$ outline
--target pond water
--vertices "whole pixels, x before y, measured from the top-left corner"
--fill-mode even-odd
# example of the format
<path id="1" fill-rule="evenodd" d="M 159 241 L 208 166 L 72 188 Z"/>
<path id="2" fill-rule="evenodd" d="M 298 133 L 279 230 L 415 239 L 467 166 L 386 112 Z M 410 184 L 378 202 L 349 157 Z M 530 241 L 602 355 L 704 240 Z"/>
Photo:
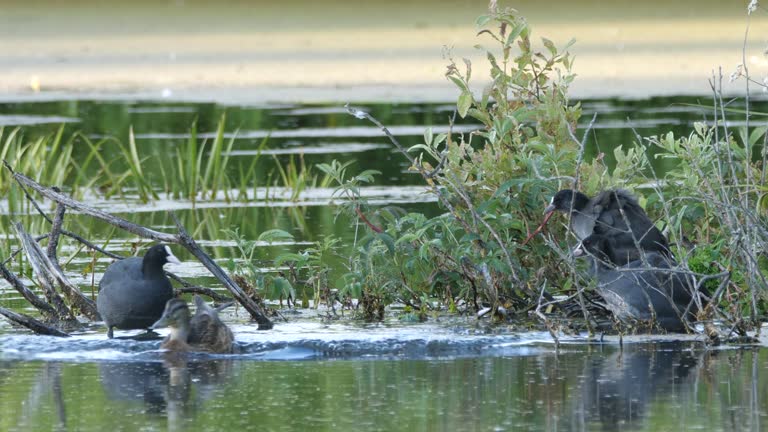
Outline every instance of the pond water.
<path id="1" fill-rule="evenodd" d="M 576 336 L 556 347 L 546 334 L 489 332 L 467 326 L 350 326 L 339 324 L 280 324 L 272 331 L 256 333 L 251 326 L 233 326 L 243 353 L 234 356 L 174 358 L 157 351 L 157 342 L 105 341 L 103 334 L 83 335 L 68 339 L 28 336 L 5 336 L 0 343 L 0 428 L 7 431 L 50 430 L 368 430 L 373 431 L 436 430 L 488 431 L 493 430 L 765 430 L 767 383 L 765 379 L 766 350 L 757 348 L 705 349 L 701 343 L 670 341 L 592 344 Z"/>
<path id="2" fill-rule="evenodd" d="M 352 325 L 302 311 L 290 313 L 269 332 L 257 332 L 242 310 L 224 314 L 235 333 L 239 349 L 237 356 L 169 358 L 158 350 L 158 340 L 108 339 L 99 325 L 68 339 L 31 336 L 0 319 L 0 430 L 290 430 L 301 429 L 324 430 L 763 430 L 768 410 L 765 348 L 707 349 L 697 337 L 627 339 L 622 347 L 614 338 L 600 344 L 580 334 L 562 339 L 557 346 L 549 335 L 520 329 L 487 327 L 473 318 L 435 319 L 425 324 Z M 143 101 L 66 101 L 0 104 L 0 123 L 6 133 L 21 124 L 28 136 L 53 132 L 64 122 L 66 132 L 79 131 L 94 139 L 111 135 L 126 143 L 132 126 L 139 153 L 147 156 L 145 175 L 158 190 L 164 188 L 163 165 L 173 160 L 195 119 L 200 137 L 213 138 L 220 115 L 226 113 L 225 136 L 234 138 L 228 175 L 235 177 L 260 154 L 246 200 L 230 201 L 221 197 L 191 200 L 165 195 L 148 203 L 132 195 L 108 198 L 98 193 L 85 196 L 88 203 L 158 230 L 174 230 L 167 210 L 174 210 L 206 250 L 223 266 L 238 256 L 234 243 L 222 231 L 236 229 L 250 240 L 275 227 L 291 232 L 296 240 L 259 246 L 257 258 L 265 263 L 281 251 L 298 251 L 331 234 L 350 244 L 356 235 L 349 220 L 335 217 L 333 190 L 311 166 L 336 160 L 355 160 L 354 170 L 375 169 L 382 172 L 375 184 L 361 191 L 376 206 L 394 205 L 429 213 L 440 211 L 406 163 L 376 128 L 347 114 L 341 106 L 313 105 L 234 106 Z M 610 165 L 614 146 L 634 143 L 636 132 L 644 136 L 666 132 L 689 133 L 694 121 L 711 120 L 710 111 L 693 105 L 710 103 L 708 98 L 656 98 L 645 100 L 583 100 L 585 123 L 598 114 L 587 157 L 603 152 Z M 443 129 L 454 108 L 447 104 L 361 104 L 391 129 L 405 147 L 420 143 L 424 128 Z M 60 248 L 68 276 L 89 294 L 110 260 L 100 258 L 91 270 L 92 258 L 65 241 Z M 68 216 L 65 226 L 116 252 L 129 255 L 134 239 L 88 218 Z M 21 220 L 34 235 L 45 229 L 29 208 L 11 210 L 7 201 L 0 202 L 0 229 L 7 230 L 11 220 Z M 202 285 L 218 287 L 212 276 L 181 250 L 182 267 L 169 269 Z M 282 183 L 278 169 L 292 164 L 307 166 L 309 179 L 300 190 Z M 0 306 L 31 312 L 19 295 L 0 283 Z M 12 234 L 4 230 L 3 251 L 15 246 Z M 471 121 L 458 122 L 457 131 L 475 128 Z M 768 104 L 760 100 L 752 109 L 766 112 Z M 114 157 L 118 150 L 105 147 L 104 157 Z M 78 145 L 74 154 L 87 154 L 87 148 Z"/>

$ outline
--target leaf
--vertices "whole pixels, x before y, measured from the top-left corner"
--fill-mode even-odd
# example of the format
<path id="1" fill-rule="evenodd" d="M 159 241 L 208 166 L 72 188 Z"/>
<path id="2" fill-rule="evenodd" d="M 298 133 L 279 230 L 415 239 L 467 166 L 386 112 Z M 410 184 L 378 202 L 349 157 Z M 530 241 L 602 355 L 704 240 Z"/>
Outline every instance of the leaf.
<path id="1" fill-rule="evenodd" d="M 439 133 L 434 139 L 432 143 L 432 146 L 435 147 L 445 141 L 447 137 L 447 134 L 445 133 Z"/>
<path id="2" fill-rule="evenodd" d="M 472 71 L 471 62 L 468 58 L 463 58 L 463 62 L 465 63 L 466 69 L 466 79 L 465 77 L 466 82 L 469 82 L 471 77 Z"/>
<path id="3" fill-rule="evenodd" d="M 466 83 L 460 79 L 454 76 L 449 76 L 448 78 L 452 81 L 463 91 L 464 91 L 468 92 L 469 90 Z"/>
<path id="4" fill-rule="evenodd" d="M 551 40 L 544 37 L 541 38 L 541 39 L 544 45 L 548 50 L 553 57 L 557 54 L 557 50 L 554 44 Z"/>
<path id="5" fill-rule="evenodd" d="M 395 250 L 395 243 L 393 237 L 386 233 L 378 233 L 377 236 L 386 246 L 390 254 L 390 255 L 394 256 Z"/>
<path id="6" fill-rule="evenodd" d="M 433 141 L 433 132 L 431 126 L 424 131 L 424 143 L 428 145 L 431 145 Z"/>
<path id="7" fill-rule="evenodd" d="M 275 266 L 280 266 L 288 262 L 294 262 L 298 263 L 301 262 L 306 261 L 307 256 L 302 255 L 297 253 L 284 253 L 275 258 L 274 263 Z"/>
<path id="8" fill-rule="evenodd" d="M 527 29 L 527 23 L 523 21 L 519 21 L 515 26 L 508 36 L 507 38 L 506 45 L 511 45 L 523 32 L 523 31 Z"/>
<path id="9" fill-rule="evenodd" d="M 753 130 L 750 135 L 749 140 L 749 145 L 751 146 L 755 145 L 760 138 L 765 134 L 768 129 L 767 127 L 763 126 L 762 127 L 758 127 Z"/>
<path id="10" fill-rule="evenodd" d="M 486 25 L 492 18 L 488 15 L 481 15 L 476 19 L 476 23 L 475 23 L 477 27 L 482 27 Z"/>
<path id="11" fill-rule="evenodd" d="M 463 118 L 467 116 L 466 115 L 473 102 L 473 98 L 471 92 L 465 91 L 459 96 L 458 100 L 457 107 L 459 115 Z"/>

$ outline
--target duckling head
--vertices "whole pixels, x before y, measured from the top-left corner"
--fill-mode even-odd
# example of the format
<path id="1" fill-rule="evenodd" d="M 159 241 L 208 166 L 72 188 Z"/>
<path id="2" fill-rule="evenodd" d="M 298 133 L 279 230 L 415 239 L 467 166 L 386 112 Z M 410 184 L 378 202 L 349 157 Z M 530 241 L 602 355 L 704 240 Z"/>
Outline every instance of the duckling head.
<path id="1" fill-rule="evenodd" d="M 171 332 L 168 338 L 169 341 L 180 341 L 186 343 L 189 335 L 190 319 L 190 311 L 185 301 L 180 299 L 171 299 L 166 304 L 163 314 L 159 320 L 153 324 L 151 328 L 154 329 L 169 327 Z"/>

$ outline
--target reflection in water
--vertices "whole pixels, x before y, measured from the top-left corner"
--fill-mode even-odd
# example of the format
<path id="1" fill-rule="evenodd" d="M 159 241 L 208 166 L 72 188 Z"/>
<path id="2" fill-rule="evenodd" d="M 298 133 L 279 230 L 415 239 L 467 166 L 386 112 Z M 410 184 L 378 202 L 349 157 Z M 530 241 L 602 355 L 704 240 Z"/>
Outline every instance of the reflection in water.
<path id="1" fill-rule="evenodd" d="M 162 362 L 108 362 L 99 364 L 99 379 L 108 398 L 115 401 L 138 401 L 142 403 L 144 413 L 151 415 L 166 415 L 169 430 L 185 430 L 185 424 L 192 423 L 198 407 L 223 384 L 229 379 L 233 370 L 233 361 L 227 359 L 219 360 L 191 361 L 183 354 L 167 353 Z M 194 398 L 189 397 L 194 394 Z"/>
<path id="2" fill-rule="evenodd" d="M 527 354 L 496 356 L 411 358 L 375 357 L 344 360 L 262 361 L 243 355 L 222 359 L 206 357 L 156 357 L 139 361 L 110 361 L 94 363 L 22 361 L 0 362 L 0 431 L 53 430 L 388 430 L 607 430 L 760 430 L 766 414 L 763 396 L 768 393 L 768 379 L 758 373 L 766 363 L 766 349 L 709 351 L 696 344 L 637 343 L 617 346 L 563 344 L 558 352 L 552 345 L 541 344 Z"/>
<path id="3" fill-rule="evenodd" d="M 667 395 L 676 390 L 678 396 L 688 391 L 689 386 L 684 385 L 685 380 L 699 362 L 691 351 L 681 351 L 679 346 L 671 346 L 664 349 L 647 349 L 633 347 L 628 351 L 618 351 L 606 356 L 591 356 L 585 364 L 584 379 L 581 390 L 581 397 L 574 400 L 575 417 L 584 423 L 599 422 L 605 430 L 619 430 L 628 425 L 634 425 L 640 422 L 646 417 L 649 406 L 659 395 Z"/>

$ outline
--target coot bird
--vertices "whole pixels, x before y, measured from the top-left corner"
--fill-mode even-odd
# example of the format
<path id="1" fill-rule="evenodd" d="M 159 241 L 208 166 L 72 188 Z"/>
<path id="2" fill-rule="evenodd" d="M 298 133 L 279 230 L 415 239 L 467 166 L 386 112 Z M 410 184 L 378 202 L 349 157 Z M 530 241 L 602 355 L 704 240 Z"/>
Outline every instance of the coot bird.
<path id="1" fill-rule="evenodd" d="M 194 298 L 196 306 L 195 316 L 190 317 L 190 312 L 186 302 L 180 299 L 172 299 L 167 302 L 162 317 L 151 327 L 155 329 L 165 327 L 170 327 L 171 331 L 161 345 L 162 348 L 172 351 L 202 351 L 214 353 L 232 353 L 233 335 L 230 329 L 218 318 L 218 310 L 207 305 L 202 298 L 196 295 Z"/>
<path id="2" fill-rule="evenodd" d="M 558 211 L 569 214 L 571 227 L 576 236 L 582 240 L 593 234 L 608 236 L 613 238 L 616 244 L 623 248 L 636 247 L 635 239 L 643 251 L 653 251 L 671 257 L 667 240 L 662 233 L 658 230 L 634 197 L 628 191 L 620 189 L 603 191 L 591 199 L 583 193 L 569 189 L 565 189 L 557 192 L 545 210 L 546 220 L 550 218 L 554 211 Z"/>
<path id="3" fill-rule="evenodd" d="M 173 297 L 173 288 L 163 269 L 164 264 L 169 263 L 181 264 L 167 245 L 155 245 L 149 249 L 143 257 L 132 257 L 111 264 L 105 272 L 99 284 L 99 293 L 97 299 L 97 309 L 108 329 L 108 337 L 113 338 L 113 329 L 148 329 L 162 315 L 166 302 Z"/>
<path id="4" fill-rule="evenodd" d="M 655 324 L 658 328 L 671 332 L 684 332 L 686 328 L 681 318 L 687 311 L 686 319 L 692 320 L 697 310 L 692 302 L 692 290 L 684 278 L 677 273 L 668 271 L 675 262 L 660 253 L 651 251 L 643 253 L 643 258 L 634 259 L 629 255 L 623 255 L 620 248 L 616 248 L 615 239 L 605 235 L 591 235 L 583 240 L 573 254 L 578 256 L 588 252 L 595 259 L 595 276 L 597 280 L 597 291 L 605 301 L 608 308 L 618 320 Z M 626 262 L 616 268 L 615 261 Z"/>

